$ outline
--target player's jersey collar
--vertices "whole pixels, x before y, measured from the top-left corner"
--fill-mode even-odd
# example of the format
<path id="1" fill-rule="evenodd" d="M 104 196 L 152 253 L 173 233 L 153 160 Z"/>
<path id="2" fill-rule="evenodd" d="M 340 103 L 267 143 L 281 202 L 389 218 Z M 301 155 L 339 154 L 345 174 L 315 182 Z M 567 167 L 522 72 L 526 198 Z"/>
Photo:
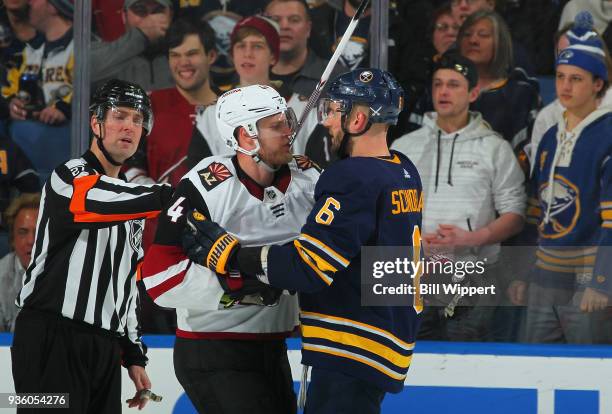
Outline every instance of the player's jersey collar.
<path id="1" fill-rule="evenodd" d="M 393 154 L 393 152 L 390 156 L 386 156 L 376 157 L 378 159 L 396 164 L 401 164 L 401 161 L 397 154 Z"/>
<path id="2" fill-rule="evenodd" d="M 265 187 L 263 187 L 244 172 L 240 167 L 236 157 L 233 157 L 232 159 L 238 178 L 250 194 L 263 201 Z M 277 171 L 275 173 L 274 179 L 271 185 L 275 187 L 284 194 L 288 187 L 291 180 L 291 173 L 289 167 L 285 164 Z"/>

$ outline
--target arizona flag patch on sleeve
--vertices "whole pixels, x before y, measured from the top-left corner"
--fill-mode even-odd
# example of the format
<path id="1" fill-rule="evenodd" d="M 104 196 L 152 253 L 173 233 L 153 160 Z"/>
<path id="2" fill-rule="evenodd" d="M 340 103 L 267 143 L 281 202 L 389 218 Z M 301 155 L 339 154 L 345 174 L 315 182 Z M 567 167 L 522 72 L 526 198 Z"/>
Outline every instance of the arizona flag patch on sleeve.
<path id="1" fill-rule="evenodd" d="M 217 162 L 212 162 L 209 166 L 202 170 L 198 171 L 199 176 L 202 184 L 208 192 L 213 189 L 221 183 L 229 178 L 233 176 L 233 175 L 226 166 L 222 164 Z"/>

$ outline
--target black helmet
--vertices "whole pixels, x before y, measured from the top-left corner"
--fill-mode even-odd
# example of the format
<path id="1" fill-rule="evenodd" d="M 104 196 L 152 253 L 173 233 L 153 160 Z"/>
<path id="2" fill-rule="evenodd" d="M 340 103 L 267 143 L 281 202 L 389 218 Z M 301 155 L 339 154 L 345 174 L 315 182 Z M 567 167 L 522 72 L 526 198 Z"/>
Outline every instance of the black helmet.
<path id="1" fill-rule="evenodd" d="M 146 92 L 137 84 L 115 79 L 111 79 L 97 89 L 92 99 L 90 107 L 90 113 L 96 116 L 99 122 L 103 122 L 108 109 L 115 107 L 127 107 L 139 111 L 143 116 L 143 128 L 147 135 L 151 132 L 153 125 L 153 116 L 150 99 Z"/>

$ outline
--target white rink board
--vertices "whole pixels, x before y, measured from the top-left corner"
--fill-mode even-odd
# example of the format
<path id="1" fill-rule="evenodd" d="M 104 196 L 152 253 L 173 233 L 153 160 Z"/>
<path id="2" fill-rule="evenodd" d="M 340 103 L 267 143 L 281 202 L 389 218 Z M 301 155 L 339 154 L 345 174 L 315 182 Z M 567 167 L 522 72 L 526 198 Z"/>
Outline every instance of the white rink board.
<path id="1" fill-rule="evenodd" d="M 482 400 L 478 393 L 493 389 L 530 389 L 537 395 L 537 409 L 522 411 L 517 408 L 516 413 L 556 414 L 564 411 L 562 407 L 555 407 L 555 393 L 564 390 L 595 392 L 598 397 L 598 408 L 595 412 L 612 414 L 612 347 L 540 346 L 489 344 L 445 344 L 426 342 L 419 344 L 406 382 L 408 386 L 425 387 L 421 389 L 436 391 L 436 398 L 444 400 L 447 387 L 472 390 L 477 398 Z M 172 337 L 156 337 L 145 340 L 152 345 L 149 349 L 150 362 L 147 369 L 154 391 L 164 397 L 162 403 L 150 403 L 141 413 L 172 414 L 193 414 L 192 410 L 179 410 L 176 405 L 183 392 L 174 374 L 172 363 Z M 9 345 L 11 336 L 4 334 L 0 345 L 0 392 L 13 392 Z M 410 400 L 411 388 L 407 388 L 395 399 L 396 403 L 391 405 L 390 397 L 386 397 L 383 414 L 413 412 L 414 405 L 403 400 Z M 289 357 L 295 381 L 299 381 L 301 373 L 299 341 L 291 339 L 289 343 Z M 122 400 L 129 398 L 134 394 L 133 385 L 127 375 L 127 371 L 123 369 Z M 453 413 L 475 414 L 483 412 L 473 406 L 465 406 L 458 403 L 453 409 Z M 139 411 L 125 408 L 124 413 L 135 413 Z M 15 412 L 11 409 L 0 409 L 0 413 Z M 490 407 L 486 414 L 498 412 Z M 428 414 L 442 413 L 433 409 Z M 584 413 L 594 414 L 592 410 Z"/>

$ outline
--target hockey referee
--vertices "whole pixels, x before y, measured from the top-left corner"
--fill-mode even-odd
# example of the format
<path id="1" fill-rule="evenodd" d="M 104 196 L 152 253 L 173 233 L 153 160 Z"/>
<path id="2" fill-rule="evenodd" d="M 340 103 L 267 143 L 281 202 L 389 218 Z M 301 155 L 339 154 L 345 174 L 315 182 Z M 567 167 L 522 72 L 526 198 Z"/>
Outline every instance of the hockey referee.
<path id="1" fill-rule="evenodd" d="M 12 369 L 16 393 L 68 393 L 69 409 L 62 412 L 79 413 L 121 413 L 121 364 L 127 368 L 139 396 L 152 387 L 145 370 L 146 348 L 139 338 L 137 317 L 138 295 L 136 285 L 137 268 L 143 256 L 141 245 L 144 219 L 156 217 L 173 194 L 169 185 L 137 185 L 127 183 L 121 171 L 122 163 L 134 154 L 141 139 L 152 130 L 153 120 L 149 98 L 140 86 L 112 79 L 96 91 L 90 110 L 90 124 L 94 138 L 89 150 L 80 158 L 70 160 L 55 169 L 43 188 L 32 260 L 24 277 L 24 284 L 15 303 L 22 308 L 17 318 L 12 349 Z M 134 397 L 129 405 L 142 408 L 147 400 Z M 18 409 L 20 413 L 34 411 Z"/>

